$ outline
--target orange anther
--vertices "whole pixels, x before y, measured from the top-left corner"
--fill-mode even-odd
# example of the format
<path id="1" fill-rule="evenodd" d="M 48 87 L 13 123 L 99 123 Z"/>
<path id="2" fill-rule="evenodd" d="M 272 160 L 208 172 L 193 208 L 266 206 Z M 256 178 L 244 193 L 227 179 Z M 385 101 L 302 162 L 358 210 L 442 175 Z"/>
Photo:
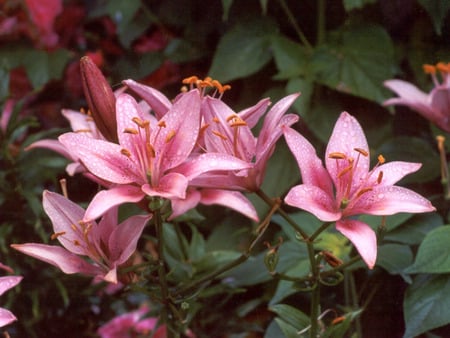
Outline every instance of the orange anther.
<path id="1" fill-rule="evenodd" d="M 381 164 L 385 163 L 386 160 L 385 160 L 384 156 L 380 154 L 378 157 L 378 163 Z"/>
<path id="2" fill-rule="evenodd" d="M 380 171 L 378 176 L 377 179 L 377 183 L 380 184 L 382 180 L 383 176 L 383 171 Z"/>
<path id="3" fill-rule="evenodd" d="M 121 152 L 120 150 L 121 154 L 122 154 L 128 157 L 132 156 L 131 155 L 131 152 L 128 150 L 124 148 L 122 150 L 121 148 Z"/>
<path id="4" fill-rule="evenodd" d="M 67 233 L 64 231 L 60 232 L 58 232 L 51 235 L 51 240 L 53 240 L 60 236 L 64 235 Z"/>
<path id="5" fill-rule="evenodd" d="M 148 158 L 154 158 L 156 155 L 155 151 L 152 145 L 148 142 L 145 144 Z"/>
<path id="6" fill-rule="evenodd" d="M 374 189 L 369 187 L 367 188 L 365 188 L 361 190 L 358 192 L 356 198 L 357 196 L 357 198 L 361 196 L 367 192 L 371 191 Z"/>
<path id="7" fill-rule="evenodd" d="M 171 130 L 167 135 L 165 141 L 167 143 L 168 143 L 173 139 L 176 134 L 175 130 Z"/>
<path id="8" fill-rule="evenodd" d="M 166 126 L 166 125 L 165 121 L 162 120 L 158 122 L 158 127 L 165 128 Z"/>
<path id="9" fill-rule="evenodd" d="M 353 164 L 351 164 L 345 168 L 340 172 L 338 173 L 337 177 L 340 178 L 344 175 L 349 172 L 353 169 Z"/>
<path id="10" fill-rule="evenodd" d="M 346 159 L 347 157 L 344 153 L 338 152 L 333 152 L 329 154 L 328 157 L 334 159 Z"/>
<path id="11" fill-rule="evenodd" d="M 135 135 L 139 133 L 136 129 L 132 128 L 125 128 L 123 132 L 123 133 L 134 134 L 135 134 Z"/>
<path id="12" fill-rule="evenodd" d="M 193 84 L 197 83 L 198 79 L 199 80 L 197 76 L 190 76 L 190 77 L 183 79 L 182 82 L 184 84 Z"/>
<path id="13" fill-rule="evenodd" d="M 436 74 L 436 70 L 437 70 L 435 66 L 433 65 L 427 64 L 425 64 L 421 67 L 423 67 L 423 71 L 427 74 L 432 74 L 432 75 Z"/>
<path id="14" fill-rule="evenodd" d="M 78 133 L 82 133 L 91 132 L 91 130 L 89 129 L 79 129 L 73 132 Z"/>
<path id="15" fill-rule="evenodd" d="M 365 150 L 360 148 L 359 148 L 354 148 L 354 150 L 366 157 L 370 154 Z"/>

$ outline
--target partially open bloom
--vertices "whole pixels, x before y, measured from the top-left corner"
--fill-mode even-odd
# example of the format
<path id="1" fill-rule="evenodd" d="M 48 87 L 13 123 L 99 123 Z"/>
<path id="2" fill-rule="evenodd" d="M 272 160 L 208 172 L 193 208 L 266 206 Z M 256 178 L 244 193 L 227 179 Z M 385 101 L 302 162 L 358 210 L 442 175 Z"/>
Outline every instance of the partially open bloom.
<path id="1" fill-rule="evenodd" d="M 21 281 L 23 277 L 21 276 L 3 276 L 5 277 L 0 277 L 0 296 L 8 290 L 14 287 Z M 3 308 L 0 308 L 0 327 L 2 327 L 9 324 L 17 319 L 11 312 Z M 10 268 L 0 263 L 1 266 L 6 269 L 10 270 Z"/>
<path id="2" fill-rule="evenodd" d="M 429 120 L 444 131 L 450 132 L 450 63 L 446 64 L 441 62 L 435 66 L 431 65 L 424 65 L 424 71 L 432 76 L 434 87 L 428 94 L 419 89 L 414 85 L 405 81 L 396 79 L 384 81 L 384 85 L 396 93 L 399 97 L 392 98 L 385 101 L 383 105 L 404 105 L 416 111 L 424 117 Z M 442 82 L 439 82 L 438 72 L 442 78 Z"/>
<path id="3" fill-rule="evenodd" d="M 249 163 L 251 167 L 242 171 L 229 172 L 225 174 L 211 175 L 207 174 L 200 177 L 195 182 L 200 186 L 208 186 L 250 191 L 258 190 L 263 181 L 267 163 L 274 150 L 276 142 L 282 135 L 281 126 L 289 126 L 298 121 L 298 115 L 292 114 L 285 114 L 299 94 L 291 94 L 278 101 L 266 114 L 259 136 L 255 136 L 252 130 L 271 102 L 267 99 L 262 100 L 254 106 L 237 113 L 219 99 L 208 97 L 202 106 L 202 115 L 204 119 L 205 126 L 203 134 L 206 151 L 218 152 L 231 155 Z"/>
<path id="4" fill-rule="evenodd" d="M 336 123 L 325 153 L 325 169 L 312 146 L 306 139 L 294 130 L 288 127 L 284 127 L 284 133 L 288 146 L 296 158 L 302 177 L 302 184 L 296 186 L 291 189 L 285 198 L 286 203 L 310 212 L 323 222 L 336 222 L 336 229 L 349 239 L 354 245 L 369 268 L 373 268 L 376 261 L 377 249 L 376 236 L 373 230 L 366 224 L 353 217 L 360 214 L 381 215 L 390 215 L 401 212 L 420 213 L 436 210 L 427 199 L 408 189 L 393 185 L 406 175 L 415 172 L 421 167 L 420 163 L 401 162 L 399 161 L 386 163 L 382 155 L 378 156 L 378 162 L 373 169 L 369 171 L 369 148 L 363 131 L 357 120 L 346 112 L 343 112 Z"/>
<path id="5" fill-rule="evenodd" d="M 80 273 L 101 278 L 107 282 L 118 283 L 118 268 L 126 263 L 134 252 L 139 238 L 150 216 L 140 215 L 130 217 L 121 223 L 117 225 L 117 208 L 110 209 L 99 222 L 83 222 L 85 210 L 63 196 L 45 190 L 43 197 L 43 208 L 53 223 L 54 233 L 51 239 L 57 239 L 63 247 L 59 246 L 36 243 L 16 244 L 10 246 L 23 253 L 51 264 L 59 268 L 66 274 Z M 80 256 L 89 257 L 88 261 Z"/>

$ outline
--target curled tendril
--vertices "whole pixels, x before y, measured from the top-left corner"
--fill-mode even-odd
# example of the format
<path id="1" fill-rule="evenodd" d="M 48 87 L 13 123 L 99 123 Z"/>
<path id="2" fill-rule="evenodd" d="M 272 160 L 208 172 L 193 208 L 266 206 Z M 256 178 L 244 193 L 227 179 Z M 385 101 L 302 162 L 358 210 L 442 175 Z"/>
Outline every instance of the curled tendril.
<path id="1" fill-rule="evenodd" d="M 336 271 L 332 274 L 328 274 L 323 277 L 320 277 L 319 280 L 321 284 L 328 286 L 333 286 L 337 285 L 343 281 L 344 277 L 344 276 L 341 272 L 337 271 Z"/>

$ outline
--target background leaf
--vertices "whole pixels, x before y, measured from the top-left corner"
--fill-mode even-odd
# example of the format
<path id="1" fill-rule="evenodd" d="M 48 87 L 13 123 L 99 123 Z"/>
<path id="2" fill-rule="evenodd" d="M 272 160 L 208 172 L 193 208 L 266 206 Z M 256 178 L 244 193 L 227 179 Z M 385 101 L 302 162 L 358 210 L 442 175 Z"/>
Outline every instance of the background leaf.
<path id="1" fill-rule="evenodd" d="M 271 58 L 270 47 L 270 37 L 277 29 L 272 20 L 261 18 L 238 23 L 222 37 L 215 52 L 209 74 L 213 78 L 225 83 L 235 79 L 246 77 L 258 71 L 268 63 Z"/>
<path id="2" fill-rule="evenodd" d="M 420 275 L 414 280 L 413 284 L 409 286 L 406 292 L 403 306 L 406 329 L 403 337 L 415 337 L 427 331 L 444 325 L 450 323 L 450 294 L 448 291 L 450 288 L 450 280 L 449 275 L 437 275 L 433 276 L 427 275 Z"/>
<path id="3" fill-rule="evenodd" d="M 325 44 L 317 47 L 314 53 L 312 62 L 317 81 L 336 90 L 378 102 L 382 102 L 386 97 L 386 92 L 381 85 L 385 79 L 393 78 L 394 52 L 393 44 L 389 36 L 381 26 L 362 26 L 360 27 L 350 27 L 330 33 Z"/>
<path id="4" fill-rule="evenodd" d="M 450 253 L 449 249 L 450 237 L 450 226 L 442 226 L 428 233 L 419 247 L 414 264 L 406 271 L 409 273 L 450 273 Z"/>
<path id="5" fill-rule="evenodd" d="M 437 34 L 441 34 L 442 30 L 442 26 L 450 8 L 450 2 L 447 0 L 417 0 L 425 9 L 428 13 L 433 23 L 434 28 Z"/>

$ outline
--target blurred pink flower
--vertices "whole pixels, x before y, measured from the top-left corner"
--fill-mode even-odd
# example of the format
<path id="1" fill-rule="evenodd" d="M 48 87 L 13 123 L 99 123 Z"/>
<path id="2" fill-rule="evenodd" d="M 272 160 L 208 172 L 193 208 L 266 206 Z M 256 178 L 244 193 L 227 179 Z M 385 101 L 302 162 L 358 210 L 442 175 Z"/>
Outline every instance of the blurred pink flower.
<path id="1" fill-rule="evenodd" d="M 326 222 L 336 222 L 336 228 L 353 243 L 368 267 L 372 269 L 375 264 L 377 253 L 376 235 L 368 225 L 352 217 L 359 214 L 382 215 L 391 215 L 399 212 L 422 213 L 436 210 L 427 199 L 408 189 L 393 185 L 406 175 L 415 172 L 421 167 L 421 163 L 400 162 L 400 161 L 384 164 L 384 158 L 380 155 L 377 163 L 373 169 L 369 171 L 369 148 L 363 130 L 355 118 L 344 111 L 337 121 L 329 141 L 325 155 L 325 169 L 312 146 L 306 139 L 294 130 L 288 127 L 284 127 L 284 134 L 288 145 L 296 159 L 301 172 L 302 184 L 295 186 L 290 190 L 285 198 L 286 203 L 312 213 L 320 220 Z"/>
<path id="2" fill-rule="evenodd" d="M 0 297 L 5 292 L 10 289 L 14 287 L 21 281 L 23 277 L 19 276 L 3 276 L 5 277 L 0 277 Z M 0 308 L 0 327 L 2 327 L 9 324 L 17 319 L 11 312 L 3 308 Z M 3 267 L 7 267 L 2 264 L 0 263 Z"/>
<path id="3" fill-rule="evenodd" d="M 117 208 L 110 209 L 102 218 L 99 223 L 82 221 L 85 211 L 81 207 L 62 196 L 48 191 L 44 191 L 43 200 L 43 208 L 53 223 L 54 233 L 51 239 L 57 239 L 64 247 L 37 243 L 14 244 L 10 246 L 23 253 L 51 264 L 59 268 L 66 274 L 80 273 L 98 277 L 108 282 L 118 283 L 118 268 L 126 262 L 134 252 L 141 234 L 150 216 L 139 215 L 128 218 L 117 226 Z M 89 257 L 90 261 L 86 260 L 79 256 Z"/>
<path id="4" fill-rule="evenodd" d="M 145 337 L 162 338 L 166 338 L 166 326 L 164 325 L 157 327 L 158 322 L 158 318 L 152 317 L 143 318 L 149 311 L 149 307 L 144 305 L 138 310 L 123 314 L 116 317 L 99 328 L 97 332 L 101 338 L 131 338 L 139 336 Z M 195 335 L 190 330 L 186 330 L 185 336 L 189 338 L 195 338 Z"/>
<path id="5" fill-rule="evenodd" d="M 154 317 L 144 318 L 142 317 L 147 314 L 149 309 L 146 305 L 137 310 L 123 314 L 116 317 L 100 327 L 97 332 L 101 338 L 130 338 L 135 337 L 138 335 L 142 335 L 151 336 L 157 338 L 165 338 L 166 334 L 165 333 L 166 329 L 164 326 L 160 326 L 155 332 L 153 332 L 158 322 L 158 319 Z"/>
<path id="6" fill-rule="evenodd" d="M 428 94 L 422 91 L 412 84 L 406 81 L 394 79 L 385 81 L 384 85 L 388 88 L 400 96 L 386 100 L 383 104 L 386 106 L 391 105 L 404 105 L 416 111 L 424 117 L 446 132 L 450 132 L 450 64 L 439 63 L 435 66 L 431 65 L 424 65 L 424 70 L 432 76 L 434 87 Z M 438 70 L 441 75 L 443 82 L 439 82 L 437 74 Z"/>
<path id="7" fill-rule="evenodd" d="M 25 4 L 27 8 L 31 19 L 38 29 L 38 34 L 40 37 L 40 41 L 47 47 L 54 47 L 58 42 L 58 35 L 54 32 L 53 28 L 55 19 L 61 13 L 63 9 L 63 5 L 61 0 L 48 0 L 44 1 L 38 0 L 24 0 Z"/>

